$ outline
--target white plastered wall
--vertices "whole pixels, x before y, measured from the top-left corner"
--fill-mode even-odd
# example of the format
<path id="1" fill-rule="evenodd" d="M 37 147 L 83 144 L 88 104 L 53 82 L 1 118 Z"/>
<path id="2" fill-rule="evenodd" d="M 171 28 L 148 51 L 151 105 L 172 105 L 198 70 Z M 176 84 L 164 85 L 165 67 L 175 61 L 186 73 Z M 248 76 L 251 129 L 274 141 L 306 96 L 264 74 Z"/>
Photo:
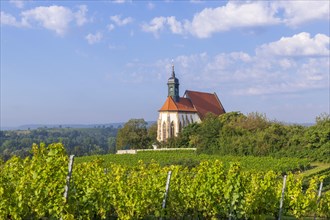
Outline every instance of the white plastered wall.
<path id="1" fill-rule="evenodd" d="M 157 140 L 160 141 L 165 141 L 166 139 L 171 137 L 171 123 L 173 123 L 174 130 L 172 134 L 174 133 L 174 136 L 177 136 L 180 130 L 180 122 L 181 124 L 181 129 L 186 126 L 190 124 L 195 122 L 200 123 L 201 121 L 197 113 L 193 112 L 161 112 L 160 111 L 159 116 L 157 123 L 158 127 L 157 132 Z"/>

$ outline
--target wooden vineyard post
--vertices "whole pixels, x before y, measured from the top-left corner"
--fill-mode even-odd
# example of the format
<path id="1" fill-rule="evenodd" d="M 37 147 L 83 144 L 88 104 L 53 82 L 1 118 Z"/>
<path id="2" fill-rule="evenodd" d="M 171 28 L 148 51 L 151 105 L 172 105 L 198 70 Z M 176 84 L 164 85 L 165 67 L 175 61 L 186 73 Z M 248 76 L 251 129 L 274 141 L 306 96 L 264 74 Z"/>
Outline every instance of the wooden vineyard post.
<path id="1" fill-rule="evenodd" d="M 162 204 L 162 209 L 165 209 L 166 205 L 166 201 L 168 194 L 170 183 L 171 175 L 172 171 L 169 171 L 167 176 L 167 180 L 165 190 L 164 198 Z M 160 219 L 162 220 L 162 216 Z"/>
<path id="2" fill-rule="evenodd" d="M 70 179 L 72 174 L 72 169 L 74 161 L 74 155 L 70 155 L 69 163 L 68 168 L 68 174 L 66 178 L 65 192 L 64 193 L 65 200 L 67 203 L 68 195 L 69 187 L 70 183 Z"/>
<path id="3" fill-rule="evenodd" d="M 279 213 L 278 220 L 282 219 L 281 218 L 282 209 L 283 205 L 284 196 L 286 184 L 286 177 L 288 176 L 284 175 L 283 179 L 283 183 L 281 196 L 280 203 Z"/>
<path id="4" fill-rule="evenodd" d="M 317 204 L 316 202 L 317 206 L 316 204 L 317 207 L 318 205 L 319 204 L 322 191 L 323 185 L 323 181 L 321 181 L 319 188 L 317 200 Z M 316 220 L 316 212 L 314 215 L 314 220 Z"/>

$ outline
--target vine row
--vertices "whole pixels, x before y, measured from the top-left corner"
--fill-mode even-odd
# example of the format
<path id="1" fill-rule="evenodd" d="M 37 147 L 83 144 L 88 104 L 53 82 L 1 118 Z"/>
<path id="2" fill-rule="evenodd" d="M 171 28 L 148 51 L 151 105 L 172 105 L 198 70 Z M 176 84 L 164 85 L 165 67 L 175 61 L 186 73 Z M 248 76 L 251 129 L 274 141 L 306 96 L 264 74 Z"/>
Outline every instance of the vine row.
<path id="1" fill-rule="evenodd" d="M 221 161 L 215 160 L 202 162 L 197 166 L 191 169 L 176 165 L 162 167 L 157 163 L 153 162 L 146 164 L 141 161 L 135 167 L 127 167 L 111 163 L 106 170 L 103 166 L 103 160 L 74 164 L 67 199 L 63 196 L 65 189 L 68 172 L 68 158 L 62 144 L 52 144 L 47 147 L 43 145 L 33 145 L 33 157 L 22 160 L 16 157 L 0 164 L 0 219 L 31 219 L 50 218 L 61 219 L 139 219 L 143 218 L 154 219 L 163 218 L 180 219 L 184 218 L 193 219 L 220 219 L 224 218 L 239 219 L 245 219 L 265 215 L 277 217 L 278 213 L 283 183 L 280 173 L 272 171 L 262 172 L 250 172 L 242 170 L 238 163 L 232 163 L 227 170 Z M 305 216 L 330 217 L 330 191 L 324 192 L 318 198 L 318 189 L 323 177 L 315 177 L 310 180 L 307 190 L 302 190 L 302 179 L 298 175 L 288 174 L 284 196 L 282 214 L 299 218 Z M 171 179 L 164 209 L 163 203 L 168 171 L 171 171 Z"/>

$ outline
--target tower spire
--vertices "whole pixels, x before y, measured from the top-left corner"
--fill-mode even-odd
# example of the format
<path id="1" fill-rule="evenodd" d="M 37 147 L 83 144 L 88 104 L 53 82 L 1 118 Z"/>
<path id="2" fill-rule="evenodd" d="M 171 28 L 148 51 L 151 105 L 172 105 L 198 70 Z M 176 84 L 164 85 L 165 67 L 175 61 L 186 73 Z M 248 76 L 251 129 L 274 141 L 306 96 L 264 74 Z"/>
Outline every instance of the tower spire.
<path id="1" fill-rule="evenodd" d="M 178 102 L 180 98 L 179 95 L 179 81 L 175 76 L 174 66 L 174 62 L 172 58 L 172 72 L 171 76 L 168 80 L 168 84 L 167 82 L 168 88 L 168 96 L 170 96 L 175 100 L 173 101 Z"/>
<path id="2" fill-rule="evenodd" d="M 172 58 L 171 64 L 172 62 L 172 77 L 175 78 L 174 64 L 174 60 Z"/>

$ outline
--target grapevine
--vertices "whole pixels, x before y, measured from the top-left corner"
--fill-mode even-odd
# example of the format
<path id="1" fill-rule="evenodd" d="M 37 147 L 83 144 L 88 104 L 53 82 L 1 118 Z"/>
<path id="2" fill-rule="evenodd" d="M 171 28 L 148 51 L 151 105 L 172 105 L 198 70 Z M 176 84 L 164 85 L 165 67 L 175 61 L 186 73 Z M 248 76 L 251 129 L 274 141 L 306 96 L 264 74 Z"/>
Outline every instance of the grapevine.
<path id="1" fill-rule="evenodd" d="M 107 164 L 101 159 L 74 164 L 70 184 L 68 201 L 63 196 L 66 181 L 68 158 L 62 144 L 53 144 L 46 146 L 42 144 L 40 146 L 34 145 L 32 149 L 34 156 L 23 160 L 17 157 L 13 157 L 8 161 L 0 163 L 0 219 L 39 219 L 44 218 L 61 219 L 139 219 L 146 218 L 155 219 L 161 217 L 179 219 L 185 218 L 192 219 L 220 219 L 224 218 L 241 219 L 256 218 L 262 215 L 277 216 L 282 186 L 282 177 L 279 171 L 254 171 L 243 169 L 239 163 L 235 162 L 227 164 L 217 159 L 203 161 L 197 166 L 190 168 L 178 165 L 162 166 L 153 160 L 146 163 L 139 161 L 136 165 L 128 166 L 113 163 Z M 285 191 L 283 215 L 288 215 L 300 218 L 305 216 L 330 217 L 330 192 L 324 192 L 318 198 L 318 188 L 320 184 L 326 177 L 314 177 L 309 181 L 307 189 L 303 189 L 303 182 L 301 176 L 289 173 L 287 179 L 287 186 Z M 162 208 L 168 171 L 172 171 L 172 175 L 165 209 Z"/>

